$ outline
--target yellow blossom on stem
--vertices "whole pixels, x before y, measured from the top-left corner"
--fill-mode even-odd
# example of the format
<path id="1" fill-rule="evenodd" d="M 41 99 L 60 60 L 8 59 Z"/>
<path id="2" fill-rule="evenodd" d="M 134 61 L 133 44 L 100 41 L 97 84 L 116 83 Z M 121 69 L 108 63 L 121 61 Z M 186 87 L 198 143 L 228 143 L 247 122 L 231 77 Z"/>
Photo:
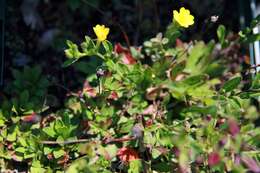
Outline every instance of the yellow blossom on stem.
<path id="1" fill-rule="evenodd" d="M 180 10 L 180 12 L 179 12 L 175 10 L 173 12 L 173 20 L 175 20 L 179 25 L 183 27 L 188 28 L 189 26 L 194 24 L 194 16 L 190 14 L 190 11 L 189 10 L 184 8 L 183 6 Z"/>
<path id="2" fill-rule="evenodd" d="M 96 25 L 97 26 L 93 27 L 93 29 L 96 35 L 99 42 L 105 41 L 107 38 L 108 33 L 109 35 L 109 31 L 110 29 L 108 28 L 104 26 L 106 25 L 98 25 L 100 24 Z"/>

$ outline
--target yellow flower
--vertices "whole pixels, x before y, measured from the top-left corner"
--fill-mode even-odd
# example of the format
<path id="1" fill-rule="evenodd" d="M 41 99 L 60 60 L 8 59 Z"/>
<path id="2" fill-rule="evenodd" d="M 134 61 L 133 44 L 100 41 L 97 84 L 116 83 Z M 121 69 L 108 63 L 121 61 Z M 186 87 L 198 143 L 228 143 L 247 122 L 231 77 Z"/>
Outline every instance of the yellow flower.
<path id="1" fill-rule="evenodd" d="M 108 33 L 109 35 L 109 30 L 111 30 L 103 25 L 95 25 L 97 26 L 93 27 L 93 29 L 97 37 L 98 41 L 99 41 L 101 42 L 106 40 L 107 38 Z"/>
<path id="2" fill-rule="evenodd" d="M 189 26 L 194 24 L 194 16 L 190 14 L 190 11 L 189 10 L 184 8 L 183 6 L 180 10 L 180 12 L 179 12 L 175 10 L 173 12 L 173 19 L 178 22 L 179 25 L 183 27 L 188 28 Z"/>

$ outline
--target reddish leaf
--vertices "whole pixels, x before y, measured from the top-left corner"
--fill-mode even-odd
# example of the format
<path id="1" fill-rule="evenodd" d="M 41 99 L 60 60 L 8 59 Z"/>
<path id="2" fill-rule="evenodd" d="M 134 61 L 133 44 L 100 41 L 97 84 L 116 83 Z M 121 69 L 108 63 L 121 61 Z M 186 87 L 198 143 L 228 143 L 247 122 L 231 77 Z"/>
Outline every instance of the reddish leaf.
<path id="1" fill-rule="evenodd" d="M 122 162 L 126 163 L 130 161 L 139 159 L 138 153 L 133 149 L 126 147 L 122 147 L 124 148 L 119 149 L 117 153 L 117 155 Z"/>
<path id="2" fill-rule="evenodd" d="M 118 100 L 119 97 L 117 93 L 118 92 L 112 91 L 108 98 L 114 100 Z"/>
<path id="3" fill-rule="evenodd" d="M 127 65 L 137 64 L 136 63 L 136 61 L 132 56 L 130 52 L 126 52 L 128 53 L 124 53 L 122 59 L 123 63 Z"/>
<path id="4" fill-rule="evenodd" d="M 242 157 L 241 159 L 242 161 L 249 170 L 255 173 L 260 173 L 260 167 L 258 163 L 253 159 L 249 157 Z"/>
<path id="5" fill-rule="evenodd" d="M 220 163 L 221 158 L 219 154 L 220 153 L 214 152 L 213 152 L 209 154 L 208 159 L 208 165 L 211 166 L 211 167 L 216 165 Z"/>
<path id="6" fill-rule="evenodd" d="M 32 115 L 26 115 L 21 118 L 23 122 L 31 123 L 35 123 L 40 122 L 41 118 L 38 114 L 34 113 L 30 114 Z"/>
<path id="7" fill-rule="evenodd" d="M 235 136 L 240 132 L 240 128 L 236 120 L 232 119 L 231 118 L 228 122 L 229 129 L 229 133 L 233 136 Z"/>
<path id="8" fill-rule="evenodd" d="M 119 54 L 128 52 L 128 49 L 124 47 L 119 43 L 117 43 L 114 47 L 114 51 Z"/>
<path id="9" fill-rule="evenodd" d="M 91 97 L 96 97 L 97 93 L 95 89 L 94 87 L 93 89 L 92 85 L 91 87 L 88 81 L 85 81 L 84 84 L 83 91 L 85 94 L 86 92 L 88 96 L 89 95 Z"/>

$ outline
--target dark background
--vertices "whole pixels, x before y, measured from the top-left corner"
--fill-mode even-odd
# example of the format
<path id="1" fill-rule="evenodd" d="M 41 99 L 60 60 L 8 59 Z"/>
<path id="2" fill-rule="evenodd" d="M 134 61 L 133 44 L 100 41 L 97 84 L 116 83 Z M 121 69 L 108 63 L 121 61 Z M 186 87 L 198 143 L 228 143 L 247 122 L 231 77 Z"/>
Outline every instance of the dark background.
<path id="1" fill-rule="evenodd" d="M 206 42 L 212 39 L 216 38 L 216 29 L 219 24 L 223 24 L 231 31 L 237 32 L 240 28 L 240 17 L 249 4 L 244 0 L 240 0 L 243 4 L 239 6 L 239 1 L 232 0 L 146 0 L 45 0 L 23 0 L 19 1 L 11 0 L 6 0 L 5 63 L 4 84 L 12 81 L 11 72 L 13 68 L 20 69 L 26 66 L 40 65 L 45 73 L 51 80 L 55 80 L 62 85 L 67 87 L 79 84 L 75 81 L 82 81 L 86 75 L 83 70 L 76 72 L 74 68 L 70 67 L 65 69 L 61 67 L 65 60 L 64 51 L 66 47 L 65 43 L 68 39 L 80 44 L 86 34 L 95 37 L 91 28 L 97 24 L 104 24 L 110 28 L 109 40 L 114 43 L 119 42 L 126 46 L 128 44 L 137 46 L 141 45 L 143 41 L 155 36 L 158 32 L 164 32 L 169 24 L 172 22 L 172 12 L 183 6 L 189 9 L 195 17 L 195 24 L 185 31 L 181 39 L 185 41 L 202 39 Z M 219 16 L 218 22 L 214 23 L 210 22 L 211 16 Z M 62 91 L 57 91 L 62 95 Z"/>

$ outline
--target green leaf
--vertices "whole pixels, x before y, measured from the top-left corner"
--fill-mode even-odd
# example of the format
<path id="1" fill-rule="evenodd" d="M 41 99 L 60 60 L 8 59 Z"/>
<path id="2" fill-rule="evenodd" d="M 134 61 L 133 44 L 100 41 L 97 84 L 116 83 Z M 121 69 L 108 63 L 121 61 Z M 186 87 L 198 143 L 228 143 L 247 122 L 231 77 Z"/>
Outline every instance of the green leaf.
<path id="1" fill-rule="evenodd" d="M 193 112 L 200 113 L 205 115 L 207 114 L 216 115 L 217 111 L 217 108 L 214 106 L 204 107 L 193 106 L 186 108 L 181 112 L 184 113 L 189 113 L 187 112 L 195 113 Z"/>
<path id="2" fill-rule="evenodd" d="M 161 153 L 158 149 L 154 148 L 153 150 L 152 148 L 152 155 L 153 159 L 154 159 L 158 158 L 161 154 Z"/>
<path id="3" fill-rule="evenodd" d="M 238 86 L 241 82 L 242 78 L 240 77 L 236 77 L 226 82 L 223 86 L 221 90 L 224 92 L 228 92 L 232 91 L 238 87 Z"/>
<path id="4" fill-rule="evenodd" d="M 23 147 L 26 147 L 27 146 L 27 142 L 26 141 L 23 137 L 19 137 L 18 139 L 20 143 Z"/>
<path id="5" fill-rule="evenodd" d="M 248 43 L 252 43 L 260 40 L 260 34 L 251 34 L 253 35 L 248 35 L 247 37 L 247 41 L 246 42 Z"/>
<path id="6" fill-rule="evenodd" d="M 71 58 L 75 58 L 77 59 L 82 57 L 86 55 L 85 54 L 80 52 L 77 45 L 72 42 L 68 40 L 67 39 L 67 44 L 69 48 L 65 50 L 65 54 L 67 57 L 68 58 L 73 59 Z"/>
<path id="7" fill-rule="evenodd" d="M 7 135 L 7 141 L 13 142 L 16 141 L 16 136 L 17 136 L 16 132 L 14 132 L 12 133 Z"/>
<path id="8" fill-rule="evenodd" d="M 95 44 L 92 39 L 88 36 L 85 36 L 85 40 L 82 44 L 81 42 L 81 47 L 84 53 L 86 53 L 87 56 L 90 56 L 96 54 L 96 48 Z"/>
<path id="9" fill-rule="evenodd" d="M 225 41 L 226 33 L 226 29 L 224 25 L 220 25 L 217 30 L 217 35 L 220 42 L 223 48 Z"/>
<path id="10" fill-rule="evenodd" d="M 56 133 L 53 127 L 45 127 L 44 129 L 43 127 L 43 132 L 45 132 L 48 136 L 53 137 L 57 136 L 56 135 Z"/>
<path id="11" fill-rule="evenodd" d="M 46 155 L 52 152 L 54 150 L 52 148 L 48 147 L 44 147 L 44 154 Z"/>
<path id="12" fill-rule="evenodd" d="M 162 162 L 160 163 L 152 164 L 152 169 L 157 171 L 160 172 L 168 172 L 172 171 L 172 167 L 174 166 L 166 162 Z"/>
<path id="13" fill-rule="evenodd" d="M 208 78 L 207 75 L 195 75 L 197 76 L 192 76 L 188 78 L 181 82 L 183 83 L 183 84 L 191 86 L 194 85 L 196 85 L 204 83 L 204 81 Z"/>
<path id="14" fill-rule="evenodd" d="M 80 172 L 91 173 L 95 173 L 99 171 L 96 171 L 94 166 L 92 165 L 87 164 L 89 163 L 87 159 L 86 158 L 82 158 L 80 159 L 79 159 L 73 162 L 66 171 L 66 173 L 75 173 Z"/>
<path id="15" fill-rule="evenodd" d="M 179 63 L 174 65 L 171 71 L 171 78 L 175 79 L 179 73 L 180 74 L 185 68 L 186 63 L 187 62 L 183 61 Z"/>
<path id="16" fill-rule="evenodd" d="M 63 68 L 67 67 L 71 65 L 77 61 L 79 60 L 77 59 L 68 59 L 70 60 L 66 60 L 62 65 Z"/>
<path id="17" fill-rule="evenodd" d="M 26 90 L 22 92 L 20 96 L 20 99 L 21 103 L 27 103 L 29 100 L 29 92 Z"/>
<path id="18" fill-rule="evenodd" d="M 113 45 L 108 41 L 106 40 L 102 42 L 102 44 L 107 54 L 111 54 L 113 50 Z"/>
<path id="19" fill-rule="evenodd" d="M 56 159 L 61 157 L 64 156 L 65 152 L 66 153 L 64 150 L 60 149 L 61 150 L 53 151 L 54 158 L 56 158 Z"/>
<path id="20" fill-rule="evenodd" d="M 15 151 L 21 153 L 25 153 L 26 151 L 27 150 L 23 147 L 19 147 L 15 149 Z"/>
<path id="21" fill-rule="evenodd" d="M 136 160 L 130 161 L 129 166 L 128 173 L 137 173 L 142 172 L 142 164 L 141 160 L 137 159 L 139 160 Z"/>
<path id="22" fill-rule="evenodd" d="M 24 159 L 34 158 L 36 154 L 34 153 L 28 153 L 30 154 L 24 153 Z"/>
<path id="23" fill-rule="evenodd" d="M 166 31 L 165 36 L 165 37 L 169 39 L 169 44 L 173 44 L 176 40 L 177 38 L 181 36 L 181 33 L 179 29 L 178 25 L 175 24 L 177 23 L 173 23 L 169 25 Z"/>
<path id="24" fill-rule="evenodd" d="M 32 167 L 30 169 L 31 171 L 29 172 L 38 173 L 46 173 L 46 170 L 44 168 L 40 168 Z"/>
<path id="25" fill-rule="evenodd" d="M 187 61 L 185 71 L 186 72 L 193 75 L 197 75 L 205 72 L 210 64 L 212 60 L 211 59 L 211 55 L 213 50 L 215 46 L 215 43 L 212 41 L 207 44 L 201 41 L 194 45 L 190 52 L 189 56 L 186 61 Z"/>
<path id="26" fill-rule="evenodd" d="M 258 73 L 253 79 L 253 80 L 252 84 L 251 89 L 260 89 L 260 73 Z"/>

